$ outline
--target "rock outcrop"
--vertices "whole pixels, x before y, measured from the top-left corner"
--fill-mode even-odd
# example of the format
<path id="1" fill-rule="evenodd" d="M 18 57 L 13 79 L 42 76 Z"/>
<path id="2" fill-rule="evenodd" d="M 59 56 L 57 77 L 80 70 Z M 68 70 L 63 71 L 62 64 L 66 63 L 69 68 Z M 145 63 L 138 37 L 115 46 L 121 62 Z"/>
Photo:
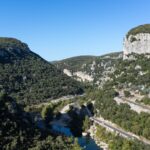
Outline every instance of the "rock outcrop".
<path id="1" fill-rule="evenodd" d="M 30 55 L 33 55 L 33 52 L 31 52 L 27 44 L 24 43 L 19 40 L 18 40 L 14 38 L 0 37 L 0 62 L 4 62 L 6 63 L 10 62 L 15 59 L 21 59 L 26 57 Z"/>
<path id="2" fill-rule="evenodd" d="M 74 76 L 72 77 L 77 77 L 75 79 L 79 80 L 77 81 L 81 81 L 86 82 L 84 81 L 92 82 L 94 80 L 92 76 L 89 75 L 85 72 L 80 71 L 74 72 L 71 73 L 71 71 L 67 69 L 64 69 L 63 72 L 67 75 L 71 77 Z"/>
<path id="3" fill-rule="evenodd" d="M 150 54 L 150 23 L 149 25 L 147 24 L 148 25 L 137 26 L 139 27 L 134 28 L 128 32 L 128 33 L 124 39 L 123 48 L 123 57 L 124 59 L 128 59 L 130 54 L 134 53 L 139 54 Z"/>

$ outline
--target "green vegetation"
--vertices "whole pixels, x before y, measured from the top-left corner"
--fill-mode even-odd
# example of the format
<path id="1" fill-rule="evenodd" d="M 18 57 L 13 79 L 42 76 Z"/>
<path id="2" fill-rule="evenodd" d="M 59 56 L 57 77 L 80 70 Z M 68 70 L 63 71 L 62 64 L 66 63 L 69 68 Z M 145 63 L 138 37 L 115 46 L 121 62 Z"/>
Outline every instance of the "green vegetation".
<path id="1" fill-rule="evenodd" d="M 96 102 L 94 106 L 95 110 L 94 111 L 97 115 L 97 116 L 101 115 L 105 119 L 109 120 L 115 123 L 126 130 L 134 133 L 145 138 L 150 139 L 150 130 L 149 126 L 150 122 L 150 115 L 146 113 L 139 114 L 132 110 L 131 110 L 130 106 L 126 104 L 122 104 L 118 105 L 113 99 L 115 96 L 119 96 L 117 90 L 123 90 L 126 97 L 132 96 L 131 95 L 130 91 L 135 91 L 139 93 L 144 95 L 149 94 L 150 86 L 150 59 L 144 55 L 132 54 L 134 59 L 130 60 L 126 60 L 122 61 L 121 59 L 117 58 L 118 59 L 113 59 L 107 55 L 100 58 L 91 59 L 89 62 L 84 60 L 81 64 L 70 59 L 69 58 L 68 62 L 65 60 L 61 62 L 56 62 L 55 65 L 59 68 L 63 70 L 64 68 L 68 69 L 72 71 L 82 71 L 94 75 L 94 83 L 98 81 L 102 82 L 101 79 L 106 76 L 105 72 L 109 72 L 109 68 L 114 68 L 114 72 L 110 72 L 107 77 L 111 78 L 103 85 L 102 90 L 96 90 L 96 86 L 93 84 L 94 87 L 87 91 L 88 95 L 83 98 L 84 99 L 80 101 L 82 105 L 87 99 L 91 101 L 95 100 Z M 91 70 L 91 65 L 95 60 L 94 70 Z M 119 140 L 118 144 L 116 139 L 115 144 L 117 145 L 121 143 Z M 130 146 L 130 142 L 126 141 Z M 146 100 L 147 102 L 150 100 Z M 116 89 L 116 91 L 113 90 Z M 136 39 L 131 39 L 134 40 Z"/>
<path id="2" fill-rule="evenodd" d="M 66 68 L 73 71 L 77 71 L 83 64 L 87 64 L 92 63 L 93 59 L 94 61 L 96 57 L 94 56 L 76 56 L 78 57 L 74 57 L 62 60 L 63 61 L 59 61 L 53 62 L 58 68 L 62 69 Z"/>
<path id="3" fill-rule="evenodd" d="M 78 142 L 78 139 L 76 137 L 74 141 L 74 146 L 72 150 L 81 150 L 83 149 L 79 146 Z"/>
<path id="4" fill-rule="evenodd" d="M 37 55 L 32 52 L 30 50 L 27 45 L 28 44 L 23 43 L 20 41 L 16 39 L 12 38 L 0 38 L 0 63 L 10 63 L 17 59 L 19 60 L 23 58 L 24 58 L 29 55 L 33 55 L 35 56 Z"/>
<path id="5" fill-rule="evenodd" d="M 144 95 L 149 93 L 150 87 L 150 67 L 150 59 L 143 55 L 141 55 L 131 54 L 133 55 L 135 59 L 131 60 L 126 60 L 118 62 L 117 67 L 114 73 L 109 76 L 112 78 L 112 81 L 106 84 L 108 85 L 108 84 L 112 87 L 114 86 L 119 89 L 124 89 L 128 88 L 135 91 L 137 90 L 144 94 Z"/>
<path id="6" fill-rule="evenodd" d="M 100 83 L 104 81 L 100 78 L 106 77 L 106 75 L 105 71 L 107 70 L 107 72 L 111 72 L 111 69 L 116 66 L 116 63 L 121 60 L 121 57 L 122 53 L 120 52 L 116 52 L 118 53 L 111 53 L 106 55 L 95 57 L 97 56 L 81 56 L 70 58 L 60 61 L 53 62 L 53 63 L 58 69 L 62 70 L 67 69 L 72 73 L 79 71 L 83 72 L 93 77 L 94 79 L 94 81 L 89 83 L 94 83 L 94 86 L 96 86 L 98 80 Z M 76 79 L 76 76 L 74 76 L 72 77 Z"/>
<path id="7" fill-rule="evenodd" d="M 146 96 L 140 101 L 147 105 L 150 105 L 150 98 Z"/>
<path id="8" fill-rule="evenodd" d="M 125 97 L 130 97 L 131 95 L 131 93 L 129 91 L 125 90 L 124 93 Z"/>
<path id="9" fill-rule="evenodd" d="M 130 42 L 132 43 L 136 41 L 138 40 L 135 38 L 135 37 L 131 37 Z"/>
<path id="10" fill-rule="evenodd" d="M 97 113 L 98 117 L 100 114 L 104 119 L 109 120 L 118 125 L 124 129 L 128 131 L 132 132 L 136 134 L 144 137 L 148 139 L 150 139 L 150 130 L 149 126 L 150 122 L 150 114 L 145 113 L 141 113 L 139 114 L 136 112 L 130 109 L 130 106 L 126 104 L 122 104 L 118 105 L 115 100 L 112 99 L 116 96 L 116 92 L 112 89 L 106 90 L 100 90 L 96 92 L 89 95 L 89 98 L 94 99 L 96 100 L 95 107 L 96 110 L 100 110 Z M 94 96 L 94 97 L 92 96 L 93 94 Z"/>
<path id="11" fill-rule="evenodd" d="M 106 131 L 106 129 L 100 126 L 97 126 L 96 137 L 98 140 L 103 141 L 106 143 L 108 143 L 109 147 L 110 150 L 143 150 L 141 149 L 145 150 L 149 150 L 150 148 L 150 146 L 148 145 L 144 145 L 143 143 L 139 142 L 140 141 L 126 139 L 117 135 L 116 135 L 113 133 Z"/>
<path id="12" fill-rule="evenodd" d="M 48 105 L 53 105 L 53 109 L 54 113 L 56 113 L 62 109 L 62 108 L 68 104 L 73 102 L 75 100 L 67 99 L 69 100 L 65 100 L 54 103 L 49 102 L 39 103 L 41 104 L 37 104 L 33 105 L 35 104 L 29 106 L 28 104 L 25 108 L 24 106 L 24 109 L 25 111 L 30 112 L 38 112 L 36 113 L 42 112 L 43 107 L 44 107 Z"/>
<path id="13" fill-rule="evenodd" d="M 54 63 L 56 67 L 62 70 L 66 68 L 72 72 L 81 71 L 93 76 L 94 80 L 92 86 L 98 86 L 96 85 L 104 86 L 108 86 L 112 87 L 114 86 L 119 89 L 124 89 L 128 88 L 132 90 L 139 91 L 144 95 L 149 93 L 150 87 L 149 76 L 150 78 L 150 58 L 146 57 L 145 55 L 131 54 L 132 55 L 134 59 L 130 60 L 122 60 L 121 53 L 113 53 L 115 54 L 110 54 L 99 57 L 94 57 L 94 59 L 91 55 L 91 58 L 85 57 L 86 58 L 78 57 L 72 58 L 58 62 Z M 111 81 L 112 82 L 108 81 L 107 84 L 105 80 L 108 77 Z M 93 67 L 90 66 L 94 65 L 93 66 Z"/>
<path id="14" fill-rule="evenodd" d="M 54 115 L 53 112 L 53 105 L 51 104 L 44 106 L 42 110 L 41 115 L 43 119 L 46 123 L 47 124 L 52 120 Z"/>
<path id="15" fill-rule="evenodd" d="M 5 50 L 10 52 L 14 50 L 15 48 L 16 50 L 20 49 L 24 51 L 29 50 L 28 46 L 24 43 L 23 43 L 20 41 L 14 38 L 2 38 L 1 36 L 0 41 L 0 49 L 5 49 Z"/>
<path id="16" fill-rule="evenodd" d="M 150 33 L 150 24 L 144 24 L 146 25 L 141 25 L 134 28 L 129 31 L 127 35 L 127 39 L 130 35 L 135 35 L 141 33 Z"/>
<path id="17" fill-rule="evenodd" d="M 82 135 L 82 128 L 83 124 L 84 116 L 81 115 L 76 112 L 76 108 L 75 110 L 71 105 L 69 112 L 68 110 L 68 114 L 72 120 L 71 120 L 69 124 L 69 128 L 71 129 L 72 134 L 76 137 L 81 137 Z"/>
<path id="18" fill-rule="evenodd" d="M 64 150 L 75 149 L 73 148 L 77 147 L 77 143 L 73 144 L 74 143 L 72 139 L 62 136 L 58 136 L 54 134 L 53 134 L 48 130 L 42 130 L 42 131 L 35 126 L 34 122 L 32 122 L 29 114 L 25 113 L 17 103 L 10 97 L 5 94 L 1 94 L 0 99 L 0 145 L 0 149 L 7 150 L 17 150 L 15 149 L 24 150 L 47 150 L 45 149 L 54 150 L 59 149 Z"/>
<path id="19" fill-rule="evenodd" d="M 29 50 L 28 47 L 24 48 L 23 49 L 20 45 L 24 44 L 19 41 L 14 42 L 14 40 L 9 39 L 3 40 L 5 39 L 1 39 L 0 45 L 5 45 L 5 49 L 0 49 L 0 56 L 2 51 L 4 51 L 3 61 L 0 61 L 0 90 L 4 90 L 5 91 L 20 102 L 20 103 L 31 104 L 43 102 L 49 100 L 47 99 L 52 99 L 60 97 L 66 95 L 71 95 L 82 94 L 83 90 L 82 85 L 78 82 L 63 74 L 63 72 L 59 70 L 53 65 L 47 62 L 40 57 Z M 9 47 L 7 43 L 11 43 Z M 10 49 L 10 46 L 11 46 L 12 49 Z M 16 49 L 16 45 L 17 43 L 17 47 Z"/>
<path id="20" fill-rule="evenodd" d="M 87 111 L 84 105 L 83 106 L 82 104 L 81 109 L 71 106 L 70 105 L 70 110 L 67 112 L 71 119 L 71 120 L 69 124 L 69 128 L 71 129 L 72 134 L 76 137 L 80 137 L 82 136 L 82 132 L 85 132 L 90 128 L 91 122 L 88 116 L 87 115 Z"/>
<path id="21" fill-rule="evenodd" d="M 52 64 L 47 62 L 37 55 L 30 51 L 27 45 L 18 40 L 9 38 L 0 38 L 0 90 L 4 93 L 8 93 L 11 97 L 1 93 L 0 100 L 0 149 L 13 150 L 18 149 L 23 150 L 27 149 L 34 150 L 43 150 L 48 149 L 52 150 L 59 149 L 68 149 L 79 150 L 81 149 L 76 140 L 74 141 L 71 139 L 64 136 L 58 136 L 46 129 L 42 131 L 35 126 L 35 122 L 31 119 L 31 115 L 41 112 L 41 115 L 47 124 L 54 118 L 59 118 L 60 114 L 59 111 L 66 105 L 72 101 L 59 102 L 55 104 L 47 103 L 39 104 L 62 96 L 69 95 L 83 94 L 83 84 L 63 74 L 63 69 L 67 69 L 72 72 L 81 71 L 86 73 L 94 77 L 93 84 L 84 84 L 86 88 L 87 94 L 81 98 L 77 99 L 82 107 L 80 110 L 78 107 L 73 107 L 67 112 L 72 119 L 69 125 L 74 136 L 81 136 L 83 131 L 87 131 L 91 124 L 86 111 L 84 104 L 86 102 L 89 109 L 92 113 L 102 117 L 115 123 L 126 130 L 146 138 L 150 140 L 150 115 L 146 113 L 141 113 L 139 114 L 129 108 L 131 107 L 126 104 L 122 104 L 118 105 L 113 99 L 118 94 L 117 90 L 123 90 L 126 97 L 132 96 L 129 91 L 137 91 L 144 95 L 148 95 L 150 90 L 150 58 L 148 58 L 143 55 L 132 54 L 135 59 L 122 61 L 121 53 L 115 53 L 99 57 L 91 56 L 81 56 L 68 59 Z M 150 148 L 139 142 L 125 139 L 111 133 L 107 133 L 103 128 L 99 127 L 97 132 L 97 136 L 109 144 L 110 149 L 114 150 L 118 149 L 123 150 L 133 149 L 140 150 L 140 149 L 149 150 Z M 127 34 L 136 34 L 140 31 L 147 33 L 149 29 L 149 24 L 136 29 L 132 30 Z M 150 104 L 150 100 L 148 97 L 144 97 L 141 101 L 145 104 Z M 27 106 L 26 109 L 29 112 L 24 112 L 21 108 L 21 106 Z M 99 88 L 97 90 L 97 85 L 104 85 Z M 90 101 L 95 100 L 94 106 Z M 104 79 L 108 78 L 111 80 L 105 81 Z M 136 41 L 133 37 L 132 42 Z M 16 101 L 13 100 L 15 97 Z"/>
<path id="22" fill-rule="evenodd" d="M 91 126 L 91 122 L 88 116 L 85 116 L 85 118 L 83 122 L 83 126 L 82 129 L 84 132 L 88 132 L 87 131 L 90 127 Z"/>

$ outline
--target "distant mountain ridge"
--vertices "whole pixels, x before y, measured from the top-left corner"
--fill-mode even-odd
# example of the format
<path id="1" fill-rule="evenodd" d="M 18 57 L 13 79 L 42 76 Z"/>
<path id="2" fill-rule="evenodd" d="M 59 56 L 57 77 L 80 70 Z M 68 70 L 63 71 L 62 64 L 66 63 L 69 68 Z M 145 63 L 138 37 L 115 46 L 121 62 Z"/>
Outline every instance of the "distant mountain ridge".
<path id="1" fill-rule="evenodd" d="M 100 86 L 108 79 L 108 75 L 114 71 L 114 68 L 116 64 L 120 60 L 122 59 L 122 52 L 114 52 L 116 53 L 112 53 L 100 56 L 79 56 L 66 59 L 59 61 L 54 62 L 54 64 L 57 68 L 62 70 L 63 71 L 68 75 L 73 77 L 75 79 L 81 81 L 85 81 L 96 84 L 96 85 Z"/>

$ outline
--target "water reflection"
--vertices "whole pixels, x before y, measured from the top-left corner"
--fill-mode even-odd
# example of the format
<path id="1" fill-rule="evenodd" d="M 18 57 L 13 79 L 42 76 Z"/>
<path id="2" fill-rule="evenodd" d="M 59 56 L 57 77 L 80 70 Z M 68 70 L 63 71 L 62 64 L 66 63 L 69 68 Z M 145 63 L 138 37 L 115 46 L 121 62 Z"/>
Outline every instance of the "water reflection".
<path id="1" fill-rule="evenodd" d="M 83 148 L 85 149 L 83 150 L 103 150 L 99 148 L 95 142 L 90 136 L 89 134 L 88 136 L 84 137 L 83 136 L 78 138 L 79 145 Z M 73 136 L 73 135 L 68 127 L 60 126 L 62 125 L 52 125 L 52 129 L 58 132 L 65 134 L 67 136 Z"/>

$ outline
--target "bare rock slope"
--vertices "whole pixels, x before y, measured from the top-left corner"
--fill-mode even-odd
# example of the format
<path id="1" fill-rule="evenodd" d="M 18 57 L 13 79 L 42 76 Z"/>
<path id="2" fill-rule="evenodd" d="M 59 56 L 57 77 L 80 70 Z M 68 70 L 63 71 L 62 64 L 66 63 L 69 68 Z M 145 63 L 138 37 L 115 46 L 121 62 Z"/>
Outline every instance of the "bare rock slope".
<path id="1" fill-rule="evenodd" d="M 123 47 L 123 51 L 124 55 L 123 54 L 124 59 L 127 59 L 128 58 L 130 54 L 134 53 L 139 54 L 149 54 L 150 56 L 150 24 L 145 24 L 147 25 L 142 25 L 134 28 L 130 30 L 127 34 L 124 39 Z"/>

